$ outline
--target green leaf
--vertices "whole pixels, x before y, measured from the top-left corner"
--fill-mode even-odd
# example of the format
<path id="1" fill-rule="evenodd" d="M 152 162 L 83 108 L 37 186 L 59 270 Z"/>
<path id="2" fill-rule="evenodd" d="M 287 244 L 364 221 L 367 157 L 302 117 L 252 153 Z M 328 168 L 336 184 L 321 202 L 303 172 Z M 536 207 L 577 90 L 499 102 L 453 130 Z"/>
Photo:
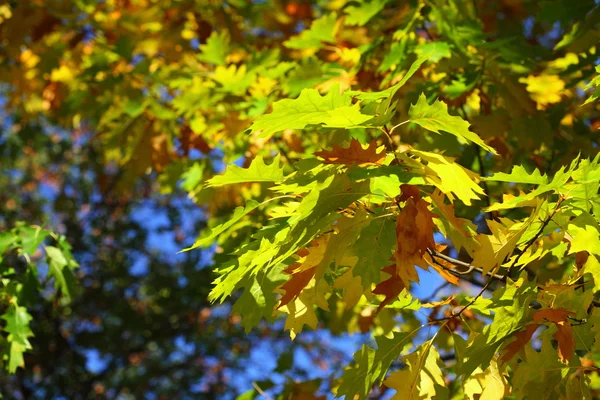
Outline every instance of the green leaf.
<path id="1" fill-rule="evenodd" d="M 219 65 L 226 65 L 226 57 L 229 52 L 229 44 L 230 40 L 228 32 L 225 30 L 220 33 L 213 31 L 207 40 L 205 44 L 200 46 L 200 50 L 202 53 L 197 57 L 202 61 Z"/>
<path id="2" fill-rule="evenodd" d="M 401 352 L 410 342 L 411 334 L 407 333 L 394 332 L 391 339 L 381 336 L 376 338 L 377 349 L 372 349 L 364 344 L 360 350 L 354 354 L 355 364 L 347 368 L 342 376 L 342 382 L 337 392 L 338 397 L 344 395 L 346 399 L 354 399 L 357 394 L 359 399 L 366 399 L 371 390 L 372 386 L 377 382 L 381 382 L 385 377 L 392 362 L 398 358 Z"/>
<path id="3" fill-rule="evenodd" d="M 274 159 L 270 165 L 266 165 L 262 156 L 258 156 L 253 160 L 248 168 L 242 168 L 234 164 L 228 165 L 224 174 L 216 176 L 207 181 L 207 186 L 211 187 L 215 187 L 238 183 L 255 182 L 280 182 L 283 178 L 283 167 L 280 167 L 280 155 L 278 154 Z"/>
<path id="4" fill-rule="evenodd" d="M 415 123 L 430 131 L 438 133 L 445 131 L 461 139 L 475 143 L 487 151 L 497 154 L 493 148 L 484 143 L 482 139 L 476 134 L 468 130 L 471 124 L 457 116 L 451 116 L 448 112 L 448 106 L 442 101 L 436 100 L 433 104 L 429 105 L 424 94 L 421 94 L 416 104 L 411 106 L 409 110 L 410 121 Z"/>
<path id="5" fill-rule="evenodd" d="M 532 191 L 524 195 L 518 196 L 502 203 L 496 203 L 486 209 L 488 211 L 493 211 L 516 208 L 530 205 L 530 202 L 536 198 L 551 192 L 568 193 L 569 189 L 566 185 L 570 178 L 579 160 L 575 159 L 568 168 L 565 166 L 558 170 L 553 178 L 550 182 L 542 184 Z M 523 173 L 518 175 L 523 178 Z M 526 178 L 533 180 L 534 178 Z"/>
<path id="6" fill-rule="evenodd" d="M 42 243 L 45 239 L 51 232 L 38 227 L 30 226 L 23 226 L 18 229 L 18 233 L 19 233 L 22 251 L 30 256 L 34 255 L 37 250 Z"/>
<path id="7" fill-rule="evenodd" d="M 1 233 L 0 234 L 0 262 L 2 261 L 2 257 L 5 252 L 17 241 L 18 237 L 12 232 L 3 232 Z"/>
<path id="8" fill-rule="evenodd" d="M 18 367 L 24 367 L 23 353 L 32 348 L 28 338 L 34 335 L 29 327 L 29 323 L 32 319 L 26 308 L 14 304 L 9 306 L 7 312 L 0 317 L 8 323 L 4 329 L 9 334 L 7 339 L 10 344 L 10 349 L 9 362 L 7 368 L 10 373 L 14 373 Z"/>
<path id="9" fill-rule="evenodd" d="M 572 237 L 571 244 L 568 254 L 573 254 L 582 251 L 587 251 L 590 253 L 600 257 L 600 225 L 593 216 L 587 213 L 583 213 L 568 224 L 567 231 Z"/>
<path id="10" fill-rule="evenodd" d="M 362 26 L 364 25 L 384 8 L 388 0 L 361 0 L 357 6 L 350 6 L 345 9 L 347 14 L 344 21 L 346 25 Z"/>
<path id="11" fill-rule="evenodd" d="M 284 42 L 284 46 L 291 49 L 301 49 L 318 48 L 322 47 L 322 42 L 335 43 L 335 36 L 337 16 L 334 12 L 329 14 L 313 21 L 309 29 L 305 29 L 298 35 Z"/>
<path id="12" fill-rule="evenodd" d="M 450 58 L 451 56 L 450 46 L 449 43 L 438 41 L 421 44 L 415 48 L 415 53 L 421 57 L 427 56 L 429 60 L 434 63 L 438 63 L 442 58 Z"/>
<path id="13" fill-rule="evenodd" d="M 585 105 L 592 102 L 596 100 L 600 97 L 600 66 L 596 66 L 595 68 L 596 72 L 596 76 L 592 79 L 588 85 L 586 85 L 586 89 L 591 89 L 593 88 L 594 90 L 590 96 L 583 104 L 584 105 Z"/>
<path id="14" fill-rule="evenodd" d="M 528 306 L 530 302 L 536 298 L 536 287 L 534 283 L 527 281 L 524 276 L 516 281 L 508 280 L 507 286 L 503 289 L 495 291 L 491 302 L 487 309 L 494 312 L 493 322 L 483 328 L 482 332 L 465 348 L 465 359 L 458 373 L 466 377 L 470 376 L 478 366 L 484 371 L 488 366 L 496 353 L 511 334 L 521 329 L 522 325 L 531 311 Z"/>
<path id="15" fill-rule="evenodd" d="M 208 247 L 212 245 L 218 237 L 220 235 L 234 225 L 245 216 L 255 209 L 261 204 L 256 201 L 250 199 L 244 207 L 237 207 L 227 221 L 212 228 L 208 228 L 196 242 L 191 247 L 181 250 L 185 252 L 200 247 Z"/>
<path id="16" fill-rule="evenodd" d="M 364 100 L 373 101 L 385 98 L 392 98 L 396 93 L 414 74 L 420 67 L 428 58 L 426 57 L 420 57 L 415 61 L 413 63 L 400 82 L 389 88 L 382 91 L 376 92 L 370 92 L 352 91 L 348 92 L 354 97 L 360 100 Z"/>
<path id="17" fill-rule="evenodd" d="M 268 137 L 277 132 L 287 129 L 302 129 L 310 125 L 322 125 L 329 128 L 347 128 L 357 126 L 372 118 L 372 116 L 361 114 L 359 104 L 352 105 L 352 98 L 348 93 L 340 94 L 339 86 L 334 85 L 326 96 L 321 96 L 316 89 L 304 89 L 298 98 L 293 100 L 289 99 L 281 100 L 273 104 L 273 112 L 263 115 L 256 119 L 250 127 L 252 133 L 260 131 L 259 137 Z"/>
<path id="18" fill-rule="evenodd" d="M 594 285 L 593 292 L 596 292 L 600 290 L 600 261 L 595 255 L 590 255 L 587 260 L 583 267 L 585 273 L 591 274 L 594 280 Z"/>
<path id="19" fill-rule="evenodd" d="M 242 294 L 232 307 L 232 311 L 242 316 L 242 325 L 247 333 L 254 327 L 258 325 L 262 318 L 271 322 L 275 319 L 273 311 L 276 304 L 275 296 L 273 294 L 274 290 L 288 279 L 281 268 L 271 268 L 268 272 L 260 271 L 254 276 L 247 276 L 239 285 L 245 288 Z"/>
<path id="20" fill-rule="evenodd" d="M 452 200 L 454 195 L 464 203 L 471 206 L 471 200 L 478 200 L 480 195 L 485 195 L 484 191 L 474 180 L 476 175 L 455 162 L 454 159 L 436 153 L 413 150 L 410 152 L 427 162 L 425 169 L 425 181 L 429 184 L 435 185 Z"/>
<path id="21" fill-rule="evenodd" d="M 486 179 L 484 180 L 518 183 L 541 185 L 547 183 L 548 179 L 546 175 L 542 175 L 538 169 L 535 169 L 530 175 L 523 166 L 519 165 L 515 165 L 510 174 L 502 173 L 494 173 L 492 176 L 483 178 Z"/>
<path id="22" fill-rule="evenodd" d="M 52 246 L 48 246 L 45 248 L 48 259 L 49 271 L 49 275 L 55 278 L 55 286 L 66 298 L 70 298 L 72 293 L 74 279 L 67 259 L 61 250 Z"/>
<path id="23" fill-rule="evenodd" d="M 368 225 L 361 230 L 360 236 L 353 246 L 353 252 L 358 258 L 357 262 L 353 270 L 353 274 L 360 277 L 363 289 L 371 289 L 373 283 L 380 283 L 381 269 L 393 263 L 392 258 L 396 240 L 395 223 L 394 218 L 384 218 L 377 216 L 371 220 Z"/>
<path id="24" fill-rule="evenodd" d="M 552 347 L 549 340 L 547 339 L 543 341 L 541 351 L 537 352 L 530 346 L 524 347 L 525 355 L 520 363 L 516 365 L 516 369 L 513 375 L 513 389 L 518 399 L 529 398 L 535 398 L 544 399 L 559 398 L 554 391 L 557 385 L 564 381 L 563 379 L 568 375 L 570 366 L 565 365 L 560 362 L 555 351 Z"/>

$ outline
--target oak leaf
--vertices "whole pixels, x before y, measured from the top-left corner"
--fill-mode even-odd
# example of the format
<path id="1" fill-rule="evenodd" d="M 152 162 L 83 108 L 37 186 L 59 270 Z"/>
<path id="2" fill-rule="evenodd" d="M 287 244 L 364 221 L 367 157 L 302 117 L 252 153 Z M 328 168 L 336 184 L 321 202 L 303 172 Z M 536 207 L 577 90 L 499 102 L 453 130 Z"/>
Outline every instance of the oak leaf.
<path id="1" fill-rule="evenodd" d="M 396 225 L 396 249 L 394 256 L 396 263 L 396 274 L 406 286 L 411 281 L 419 282 L 419 279 L 414 265 L 418 265 L 424 269 L 428 268 L 427 263 L 422 259 L 427 253 L 427 249 L 435 249 L 435 242 L 433 236 L 433 230 L 434 226 L 433 221 L 434 214 L 428 209 L 429 203 L 421 198 L 417 188 L 411 185 L 401 185 L 402 194 L 400 199 L 406 199 L 406 204 L 397 218 Z"/>
<path id="2" fill-rule="evenodd" d="M 505 349 L 506 351 L 499 361 L 503 364 L 508 361 L 515 355 L 526 345 L 529 343 L 533 335 L 539 326 L 538 324 L 529 324 L 525 330 L 515 333 L 515 340 L 508 345 Z"/>
<path id="3" fill-rule="evenodd" d="M 385 295 L 385 298 L 380 304 L 377 311 L 378 312 L 384 307 L 388 304 L 400 294 L 402 290 L 406 288 L 406 285 L 402 278 L 398 275 L 396 269 L 396 265 L 391 265 L 381 270 L 391 275 L 388 279 L 377 284 L 372 293 L 377 294 Z"/>
<path id="4" fill-rule="evenodd" d="M 316 152 L 315 155 L 323 158 L 325 164 L 346 164 L 350 165 L 355 163 L 360 166 L 373 165 L 381 165 L 386 156 L 385 151 L 377 152 L 377 145 L 375 140 L 372 140 L 366 148 L 364 148 L 359 141 L 353 138 L 348 148 L 344 148 L 340 146 L 334 145 L 332 150 L 327 150 Z"/>
<path id="5" fill-rule="evenodd" d="M 542 309 L 534 312 L 533 317 L 535 323 L 527 325 L 526 329 L 515 333 L 515 340 L 505 348 L 506 352 L 501 358 L 501 362 L 504 363 L 508 361 L 523 348 L 531 339 L 534 333 L 541 324 L 546 322 L 550 322 L 554 323 L 557 329 L 553 336 L 558 341 L 558 354 L 561 361 L 566 362 L 570 359 L 574 352 L 575 348 L 575 343 L 571 326 L 568 320 L 569 315 L 575 315 L 575 313 L 564 309 Z"/>
<path id="6" fill-rule="evenodd" d="M 561 361 L 566 362 L 570 359 L 574 352 L 575 348 L 575 343 L 571 326 L 568 317 L 575 314 L 574 312 L 562 309 L 543 309 L 535 312 L 533 316 L 533 320 L 539 323 L 547 322 L 551 322 L 555 324 L 557 331 L 553 336 L 558 341 L 558 354 Z"/>

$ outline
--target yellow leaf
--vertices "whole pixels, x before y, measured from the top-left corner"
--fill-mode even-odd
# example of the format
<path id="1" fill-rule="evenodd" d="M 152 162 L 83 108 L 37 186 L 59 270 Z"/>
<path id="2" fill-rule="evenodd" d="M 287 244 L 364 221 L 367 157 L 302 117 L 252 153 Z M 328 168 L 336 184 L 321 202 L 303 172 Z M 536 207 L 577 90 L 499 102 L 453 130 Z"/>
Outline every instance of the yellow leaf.
<path id="1" fill-rule="evenodd" d="M 467 377 L 464 383 L 464 389 L 465 397 L 470 400 L 503 400 L 507 394 L 507 389 L 508 383 L 504 373 L 499 368 L 496 360 L 492 360 L 489 367 L 484 372 L 478 367 L 471 376 Z"/>
<path id="2" fill-rule="evenodd" d="M 249 90 L 251 95 L 256 98 L 263 98 L 269 95 L 277 84 L 277 81 L 270 78 L 261 76 L 253 83 Z"/>
<path id="3" fill-rule="evenodd" d="M 63 65 L 56 69 L 56 68 L 52 70 L 51 75 L 51 80 L 57 82 L 70 83 L 73 79 L 74 75 L 71 69 L 64 65 Z"/>
<path id="4" fill-rule="evenodd" d="M 394 372 L 384 381 L 384 385 L 397 391 L 392 400 L 405 400 L 430 399 L 434 398 L 437 392 L 437 387 L 446 387 L 443 374 L 439 366 L 440 359 L 439 354 L 430 342 L 425 342 L 420 349 L 403 358 L 403 360 L 407 366 L 402 370 Z"/>
<path id="5" fill-rule="evenodd" d="M 346 310 L 350 309 L 356 305 L 360 299 L 364 291 L 362 287 L 361 278 L 358 276 L 353 276 L 352 268 L 347 270 L 347 271 L 336 279 L 333 287 L 336 289 L 343 289 L 343 293 L 342 300 L 345 304 L 345 308 Z"/>
<path id="6" fill-rule="evenodd" d="M 40 59 L 41 58 L 31 51 L 33 50 L 27 49 L 21 53 L 20 58 L 21 63 L 27 68 L 29 69 L 33 68 L 39 63 Z"/>
<path id="7" fill-rule="evenodd" d="M 324 294 L 328 291 L 329 287 L 327 283 L 323 280 L 316 281 L 314 277 L 302 292 L 298 298 L 281 308 L 282 311 L 289 313 L 283 329 L 290 329 L 290 336 L 293 340 L 302 330 L 304 325 L 308 325 L 312 329 L 316 329 L 318 322 L 313 305 L 317 305 L 320 308 L 327 311 L 329 310 L 328 304 Z"/>
<path id="8" fill-rule="evenodd" d="M 451 202 L 455 196 L 467 205 L 471 205 L 471 200 L 479 200 L 478 194 L 484 195 L 485 193 L 481 187 L 477 184 L 479 177 L 474 173 L 466 169 L 454 162 L 454 159 L 439 154 L 422 151 L 412 150 L 410 151 L 428 163 L 425 169 L 425 180 L 430 184 L 435 186 L 448 196 Z"/>
<path id="9" fill-rule="evenodd" d="M 491 271 L 495 271 L 514 250 L 524 230 L 511 230 L 511 226 L 507 226 L 497 221 L 489 220 L 487 222 L 492 235 L 481 234 L 477 235 L 477 240 L 481 246 L 472 255 L 473 259 L 472 264 L 477 266 L 482 267 L 484 275 Z"/>
<path id="10" fill-rule="evenodd" d="M 543 110 L 550 104 L 561 102 L 561 95 L 564 93 L 565 83 L 556 75 L 543 74 L 538 76 L 530 75 L 526 78 L 520 78 L 519 82 L 527 84 L 527 90 L 530 94 L 531 98 L 536 101 L 538 110 Z"/>

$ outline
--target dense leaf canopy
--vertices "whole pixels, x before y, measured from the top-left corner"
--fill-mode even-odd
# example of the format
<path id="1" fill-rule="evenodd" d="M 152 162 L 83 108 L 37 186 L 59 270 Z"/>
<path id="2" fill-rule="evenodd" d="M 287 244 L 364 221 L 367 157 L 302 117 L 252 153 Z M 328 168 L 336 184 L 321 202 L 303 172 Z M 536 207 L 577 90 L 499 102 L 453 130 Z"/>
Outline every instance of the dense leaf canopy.
<path id="1" fill-rule="evenodd" d="M 191 398 L 195 396 L 292 399 L 345 398 L 591 399 L 600 395 L 600 192 L 598 41 L 600 37 L 600 6 L 594 0 L 449 0 L 256 1 L 168 0 L 36 0 L 4 2 L 0 7 L 2 134 L 0 138 L 0 316 L 4 392 L 18 398 Z M 270 346 L 277 359 L 277 368 L 262 368 L 253 349 Z M 305 372 L 293 358 L 300 347 L 312 357 Z M 344 354 L 359 343 L 352 359 Z"/>

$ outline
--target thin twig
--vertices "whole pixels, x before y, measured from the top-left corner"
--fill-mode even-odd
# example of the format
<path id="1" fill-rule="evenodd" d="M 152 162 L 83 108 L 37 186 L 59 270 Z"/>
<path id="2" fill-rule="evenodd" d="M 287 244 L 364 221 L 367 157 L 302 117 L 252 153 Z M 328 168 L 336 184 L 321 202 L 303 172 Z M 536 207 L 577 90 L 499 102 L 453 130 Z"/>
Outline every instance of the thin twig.
<path id="1" fill-rule="evenodd" d="M 517 264 L 517 263 L 521 257 L 539 238 L 543 232 L 546 227 L 558 211 L 561 205 L 565 198 L 561 195 L 555 206 L 555 207 L 550 216 L 545 219 L 542 223 L 542 225 L 534 237 L 529 240 L 521 252 L 517 256 L 510 267 L 508 269 L 510 272 Z"/>
<path id="2" fill-rule="evenodd" d="M 268 400 L 272 400 L 272 398 L 265 393 L 254 381 L 252 384 L 253 386 L 261 396 Z"/>
<path id="3" fill-rule="evenodd" d="M 461 271 L 453 270 L 446 268 L 445 269 L 454 273 L 458 275 L 467 275 L 475 271 L 479 272 L 483 276 L 488 275 L 493 278 L 500 280 L 505 280 L 504 276 L 499 274 L 492 274 L 490 273 L 484 274 L 482 267 L 478 267 L 466 262 L 453 258 L 442 253 L 434 250 L 428 249 L 428 252 L 432 259 L 439 258 L 444 260 L 455 265 L 467 268 L 467 270 Z"/>
<path id="4" fill-rule="evenodd" d="M 435 300 L 437 294 L 442 290 L 450 285 L 450 283 L 449 281 L 445 281 L 440 285 L 425 299 L 421 300 L 422 303 L 428 303 L 434 300 Z"/>
<path id="5" fill-rule="evenodd" d="M 507 270 L 503 277 L 504 280 L 507 279 L 512 269 L 516 266 L 520 256 L 526 252 L 531 245 L 536 242 L 550 221 L 558 211 L 562 203 L 565 199 L 565 197 L 561 196 L 551 214 L 543 221 L 542 225 L 534 237 L 528 241 L 524 248 L 515 259 L 512 264 Z M 470 301 L 456 313 L 454 313 L 450 316 L 430 321 L 431 322 L 438 322 L 450 320 L 459 317 L 463 312 L 477 301 L 488 288 L 495 279 L 490 278 L 475 297 Z"/>

